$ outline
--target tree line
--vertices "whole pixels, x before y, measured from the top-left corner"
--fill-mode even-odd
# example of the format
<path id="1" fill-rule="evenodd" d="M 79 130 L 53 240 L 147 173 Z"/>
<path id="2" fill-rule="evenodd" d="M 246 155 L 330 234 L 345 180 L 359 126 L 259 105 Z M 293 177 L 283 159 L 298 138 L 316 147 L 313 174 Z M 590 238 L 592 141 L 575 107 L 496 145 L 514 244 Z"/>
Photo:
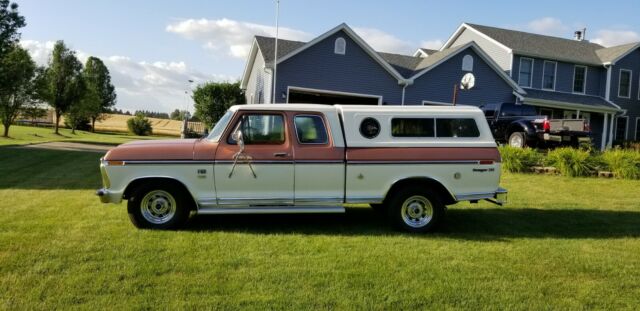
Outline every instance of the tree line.
<path id="1" fill-rule="evenodd" d="M 8 137 L 10 127 L 19 115 L 37 115 L 40 104 L 45 103 L 53 109 L 55 116 L 55 133 L 59 134 L 59 125 L 62 115 L 73 131 L 84 124 L 90 123 L 93 131 L 97 121 L 116 104 L 116 93 L 107 67 L 99 58 L 90 56 L 83 65 L 74 52 L 61 40 L 56 42 L 47 65 L 41 67 L 37 66 L 27 51 L 19 45 L 20 29 L 26 26 L 25 18 L 18 13 L 18 5 L 7 0 L 0 0 L 0 120 L 4 127 L 3 137 Z"/>

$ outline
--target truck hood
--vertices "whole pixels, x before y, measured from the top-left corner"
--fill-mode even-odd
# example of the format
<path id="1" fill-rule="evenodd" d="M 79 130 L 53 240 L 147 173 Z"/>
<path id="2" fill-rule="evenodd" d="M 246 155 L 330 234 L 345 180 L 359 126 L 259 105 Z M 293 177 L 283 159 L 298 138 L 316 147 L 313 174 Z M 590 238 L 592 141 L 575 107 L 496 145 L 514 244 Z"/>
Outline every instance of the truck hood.
<path id="1" fill-rule="evenodd" d="M 177 139 L 175 140 L 158 140 L 136 141 L 123 144 L 111 150 L 105 155 L 104 159 L 110 161 L 154 160 L 193 160 L 194 154 L 194 145 L 197 139 Z"/>

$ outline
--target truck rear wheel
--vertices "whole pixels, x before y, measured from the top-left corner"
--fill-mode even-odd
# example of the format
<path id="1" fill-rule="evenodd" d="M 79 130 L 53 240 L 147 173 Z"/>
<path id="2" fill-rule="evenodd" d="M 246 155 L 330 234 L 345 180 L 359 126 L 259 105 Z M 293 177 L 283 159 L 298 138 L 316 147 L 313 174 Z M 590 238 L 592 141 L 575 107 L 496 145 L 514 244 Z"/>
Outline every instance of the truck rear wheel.
<path id="1" fill-rule="evenodd" d="M 137 228 L 156 229 L 175 229 L 185 224 L 188 219 L 190 212 L 190 202 L 182 189 L 164 184 L 158 184 L 146 183 L 139 187 L 128 200 L 128 213 L 131 221 Z"/>
<path id="2" fill-rule="evenodd" d="M 410 187 L 398 191 L 391 199 L 389 203 L 389 208 L 390 218 L 396 228 L 413 233 L 428 232 L 436 229 L 444 217 L 445 209 L 444 205 L 438 196 L 430 190 L 418 187 Z"/>
<path id="3" fill-rule="evenodd" d="M 508 142 L 509 146 L 517 148 L 524 148 L 526 145 L 526 138 L 525 133 L 521 132 L 513 132 L 509 137 Z"/>

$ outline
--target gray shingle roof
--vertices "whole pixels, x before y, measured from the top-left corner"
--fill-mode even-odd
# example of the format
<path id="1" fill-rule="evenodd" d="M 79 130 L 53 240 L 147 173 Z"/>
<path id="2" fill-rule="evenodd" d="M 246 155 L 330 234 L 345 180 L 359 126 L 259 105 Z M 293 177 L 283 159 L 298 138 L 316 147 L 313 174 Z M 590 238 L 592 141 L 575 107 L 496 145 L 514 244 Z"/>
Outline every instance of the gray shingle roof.
<path id="1" fill-rule="evenodd" d="M 255 36 L 255 38 L 264 58 L 266 63 L 272 63 L 274 58 L 275 50 L 275 38 L 271 37 Z M 292 52 L 298 48 L 306 44 L 306 42 L 294 41 L 290 40 L 278 39 L 278 59 Z"/>
<path id="2" fill-rule="evenodd" d="M 605 48 L 598 44 L 587 41 L 580 41 L 536 34 L 467 23 L 471 27 L 481 32 L 513 50 L 517 54 L 519 54 L 557 60 L 562 60 L 585 64 L 598 65 L 603 63 L 596 51 Z"/>
<path id="3" fill-rule="evenodd" d="M 632 49 L 638 47 L 639 42 L 631 43 L 602 49 L 595 51 L 603 63 L 612 62 L 616 60 L 619 57 L 630 51 Z"/>
<path id="4" fill-rule="evenodd" d="M 408 78 L 412 76 L 415 72 L 416 68 L 423 59 L 424 58 L 419 57 L 415 57 L 406 55 L 387 53 L 381 52 L 377 52 L 380 56 L 400 73 L 403 77 Z"/>
<path id="5" fill-rule="evenodd" d="M 418 49 L 420 50 L 428 55 L 430 55 L 439 51 L 440 50 L 429 49 L 423 48 Z"/>
<path id="6" fill-rule="evenodd" d="M 617 110 L 618 108 L 605 100 L 604 98 L 597 96 L 589 95 L 585 95 L 575 94 L 541 90 L 535 89 L 526 89 L 527 94 L 525 95 L 525 99 L 538 99 L 542 100 L 560 102 L 572 104 L 578 104 L 595 108 L 599 108 L 612 109 Z"/>
<path id="7" fill-rule="evenodd" d="M 425 58 L 420 58 L 421 62 L 415 67 L 415 71 L 421 71 L 437 63 L 448 56 L 467 46 L 465 45 L 461 45 L 454 47 L 450 48 L 440 51 L 434 53 Z"/>

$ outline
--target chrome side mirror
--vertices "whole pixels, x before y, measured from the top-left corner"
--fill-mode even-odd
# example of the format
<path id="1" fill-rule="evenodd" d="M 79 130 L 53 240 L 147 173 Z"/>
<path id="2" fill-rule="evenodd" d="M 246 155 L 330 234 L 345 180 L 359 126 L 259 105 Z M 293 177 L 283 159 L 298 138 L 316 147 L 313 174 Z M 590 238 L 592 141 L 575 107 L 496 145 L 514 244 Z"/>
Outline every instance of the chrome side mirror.
<path id="1" fill-rule="evenodd" d="M 238 130 L 233 133 L 232 135 L 232 139 L 236 141 L 240 149 L 239 152 L 241 153 L 244 151 L 245 147 L 242 131 L 238 129 Z"/>

